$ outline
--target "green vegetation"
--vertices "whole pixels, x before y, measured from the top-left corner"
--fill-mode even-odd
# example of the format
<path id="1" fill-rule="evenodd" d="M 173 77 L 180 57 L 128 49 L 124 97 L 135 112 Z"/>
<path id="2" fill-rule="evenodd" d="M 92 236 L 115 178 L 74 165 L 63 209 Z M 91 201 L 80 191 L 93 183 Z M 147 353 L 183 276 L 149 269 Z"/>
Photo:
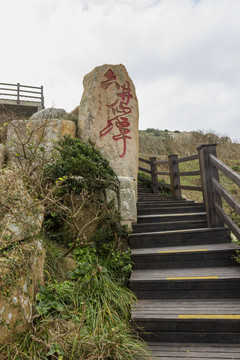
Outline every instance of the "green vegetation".
<path id="1" fill-rule="evenodd" d="M 45 216 L 43 231 L 44 242 L 47 253 L 45 264 L 45 284 L 39 286 L 30 329 L 24 333 L 15 335 L 12 341 L 0 346 L 0 358 L 6 360 L 45 360 L 49 359 L 68 360 L 88 359 L 125 360 L 148 358 L 148 353 L 143 342 L 130 329 L 130 305 L 137 299 L 127 286 L 132 267 L 127 241 L 128 233 L 127 228 L 121 224 L 121 217 L 112 204 L 108 204 L 105 197 L 101 200 L 99 194 L 109 188 L 118 193 L 118 182 L 116 174 L 92 143 L 66 137 L 57 144 L 58 153 L 47 166 L 42 169 L 41 183 L 34 187 L 34 193 L 40 200 L 44 198 Z M 86 207 L 89 211 L 93 206 L 93 212 L 87 220 L 85 214 Z M 10 257 L 12 248 L 4 250 Z M 27 243 L 13 245 L 14 249 Z M 29 187 L 31 182 L 28 177 Z"/>
<path id="2" fill-rule="evenodd" d="M 69 136 L 65 136 L 64 139 L 59 141 L 56 147 L 58 151 L 59 155 L 54 161 L 54 162 L 48 165 L 45 170 L 45 177 L 49 180 L 55 182 L 64 178 L 65 187 L 67 191 L 74 191 L 74 193 L 80 193 L 84 189 L 91 192 L 101 189 L 111 188 L 117 192 L 119 183 L 118 178 L 106 159 L 102 156 L 99 150 L 95 148 L 94 144 L 90 141 L 84 142 L 79 139 L 73 139 Z"/>
<path id="3" fill-rule="evenodd" d="M 0 347 L 1 358 L 22 360 L 29 359 L 49 359 L 50 355 L 55 359 L 138 359 L 142 356 L 148 357 L 148 354 L 144 348 L 144 344 L 132 333 L 129 324 L 129 314 L 130 307 L 135 298 L 127 288 L 122 286 L 121 281 L 118 276 L 121 266 L 124 267 L 124 261 L 129 264 L 129 259 L 126 255 L 120 255 L 125 259 L 121 265 L 115 266 L 116 254 L 109 253 L 107 260 L 98 256 L 95 248 L 86 247 L 77 249 L 74 254 L 76 269 L 62 273 L 59 280 L 59 260 L 63 266 L 60 249 L 51 242 L 45 245 L 48 249 L 47 256 L 46 278 L 45 286 L 40 286 L 36 297 L 37 301 L 34 318 L 31 329 L 27 332 L 14 338 L 14 343 L 6 344 Z M 53 260 L 53 250 L 59 255 Z M 112 263 L 111 268 L 108 266 Z M 104 261 L 106 266 L 103 266 Z"/>

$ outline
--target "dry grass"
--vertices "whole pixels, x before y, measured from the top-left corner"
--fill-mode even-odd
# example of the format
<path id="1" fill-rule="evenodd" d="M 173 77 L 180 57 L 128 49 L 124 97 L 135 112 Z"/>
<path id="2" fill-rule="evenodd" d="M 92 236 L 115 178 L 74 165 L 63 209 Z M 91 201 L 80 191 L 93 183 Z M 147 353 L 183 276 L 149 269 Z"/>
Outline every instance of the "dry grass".
<path id="1" fill-rule="evenodd" d="M 174 137 L 164 138 L 153 136 L 145 136 L 140 134 L 139 145 L 140 157 L 148 159 L 152 156 L 156 156 L 158 160 L 167 160 L 169 154 L 177 154 L 179 158 L 195 154 L 197 154 L 197 147 L 202 144 L 217 144 L 217 156 L 232 169 L 240 173 L 240 144 L 232 141 L 226 137 L 219 137 L 215 134 L 211 133 L 195 132 L 190 132 L 186 133 L 175 134 Z M 240 198 L 240 189 L 221 173 L 220 174 L 220 181 L 227 191 L 235 197 L 239 202 Z M 180 172 L 199 170 L 199 165 L 197 160 L 178 164 Z M 201 181 L 199 176 L 190 176 L 186 177 L 181 177 L 181 185 L 190 185 L 201 186 Z M 200 202 L 202 201 L 202 193 L 183 189 L 182 194 L 183 197 Z M 168 165 L 160 165 L 157 171 L 168 171 Z M 168 183 L 170 181 L 168 176 L 158 176 Z M 140 163 L 139 166 L 149 169 L 147 164 Z"/>

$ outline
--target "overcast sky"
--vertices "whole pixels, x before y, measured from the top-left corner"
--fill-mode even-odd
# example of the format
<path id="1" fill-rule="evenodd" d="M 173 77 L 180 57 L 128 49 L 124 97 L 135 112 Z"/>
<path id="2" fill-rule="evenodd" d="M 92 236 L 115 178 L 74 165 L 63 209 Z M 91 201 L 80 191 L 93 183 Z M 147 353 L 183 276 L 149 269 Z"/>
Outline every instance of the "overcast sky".
<path id="1" fill-rule="evenodd" d="M 0 0 L 1 70 L 0 82 L 19 83 L 30 85 L 43 85 L 46 107 L 54 106 L 70 111 L 79 104 L 83 90 L 82 83 L 84 75 L 97 66 L 104 64 L 124 64 L 135 85 L 139 103 L 140 115 L 140 129 L 153 128 L 187 131 L 194 130 L 213 131 L 218 134 L 231 136 L 233 140 L 240 140 L 240 0 Z"/>

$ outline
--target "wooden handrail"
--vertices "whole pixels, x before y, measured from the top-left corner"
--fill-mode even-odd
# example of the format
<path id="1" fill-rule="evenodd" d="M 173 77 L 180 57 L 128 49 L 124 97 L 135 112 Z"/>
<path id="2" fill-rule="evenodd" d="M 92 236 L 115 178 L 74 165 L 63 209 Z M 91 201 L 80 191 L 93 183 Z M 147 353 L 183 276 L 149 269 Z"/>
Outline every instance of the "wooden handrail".
<path id="1" fill-rule="evenodd" d="M 198 171 L 184 172 L 179 172 L 179 176 L 197 176 L 201 175 L 201 174 L 200 170 L 196 170 Z"/>
<path id="2" fill-rule="evenodd" d="M 217 203 L 214 203 L 216 211 L 220 217 L 221 217 L 223 221 L 230 229 L 237 238 L 239 241 L 240 239 L 240 230 L 238 226 L 236 224 L 230 217 L 230 216 L 225 213 L 221 206 Z"/>
<path id="3" fill-rule="evenodd" d="M 150 165 L 151 162 L 148 160 L 144 159 L 140 157 L 139 156 L 139 161 L 143 162 Z"/>
<path id="4" fill-rule="evenodd" d="M 224 188 L 216 179 L 212 179 L 213 188 L 216 190 L 233 209 L 239 216 L 240 214 L 240 203 L 237 202 L 233 197 L 233 196 L 228 193 Z"/>
<path id="5" fill-rule="evenodd" d="M 191 155 L 186 157 L 180 158 L 176 160 L 176 163 L 186 162 L 188 161 L 197 160 L 198 158 L 198 154 L 194 155 Z"/>
<path id="6" fill-rule="evenodd" d="M 151 174 L 151 171 L 141 167 L 137 168 L 140 169 L 138 170 L 146 173 Z"/>
<path id="7" fill-rule="evenodd" d="M 168 165 L 168 160 L 160 160 L 158 161 L 154 161 L 154 165 L 166 165 L 164 164 Z"/>
<path id="8" fill-rule="evenodd" d="M 157 172 L 158 175 L 170 176 L 170 172 Z"/>
<path id="9" fill-rule="evenodd" d="M 151 175 L 152 189 L 154 193 L 158 192 L 158 186 L 165 186 L 171 188 L 172 192 L 172 197 L 181 199 L 181 189 L 184 189 L 194 191 L 202 191 L 202 186 L 180 185 L 180 176 L 200 176 L 200 170 L 194 171 L 184 172 L 180 172 L 178 167 L 178 163 L 182 163 L 182 162 L 194 160 L 198 159 L 198 155 L 193 155 L 178 159 L 177 155 L 170 155 L 168 160 L 157 160 L 155 157 L 148 160 L 139 157 L 139 161 L 150 165 L 151 170 L 149 170 L 139 166 L 139 170 L 143 172 Z M 171 180 L 171 184 L 162 183 L 158 181 L 158 175 L 168 176 Z M 170 171 L 157 171 L 157 165 L 168 165 Z M 150 180 L 146 181 L 147 180 L 141 177 L 141 181 L 144 181 L 150 183 Z"/>
<path id="10" fill-rule="evenodd" d="M 179 185 L 178 188 L 181 189 L 196 191 L 202 191 L 203 189 L 203 188 L 199 186 L 185 185 Z"/>
<path id="11" fill-rule="evenodd" d="M 181 198 L 181 190 L 202 191 L 207 215 L 208 227 L 222 227 L 225 223 L 240 241 L 240 229 L 230 216 L 226 214 L 222 207 L 222 197 L 236 213 L 240 216 L 240 203 L 220 184 L 218 170 L 219 170 L 239 187 L 240 187 L 240 175 L 217 158 L 216 153 L 216 144 L 204 144 L 198 147 L 198 155 L 192 155 L 178 159 L 177 155 L 170 155 L 168 160 L 156 160 L 156 158 L 150 158 L 150 161 L 140 158 L 140 160 L 150 165 L 151 171 L 140 167 L 139 169 L 151 175 L 151 180 L 139 177 L 141 180 L 152 184 L 152 189 L 156 189 L 152 192 L 158 192 L 159 185 L 171 188 L 172 192 L 172 197 L 177 198 Z M 196 160 L 199 159 L 200 170 L 192 171 L 180 172 L 177 164 L 188 161 Z M 201 175 L 202 186 L 184 185 L 180 185 L 180 176 L 197 176 Z M 171 185 L 158 181 L 158 175 L 162 175 L 169 176 L 171 181 Z M 169 172 L 163 171 L 157 171 L 157 165 L 166 165 L 169 164 Z"/>
<path id="12" fill-rule="evenodd" d="M 210 155 L 210 161 L 215 167 L 221 171 L 228 177 L 237 185 L 240 186 L 240 175 L 225 164 L 215 156 L 214 155 Z"/>

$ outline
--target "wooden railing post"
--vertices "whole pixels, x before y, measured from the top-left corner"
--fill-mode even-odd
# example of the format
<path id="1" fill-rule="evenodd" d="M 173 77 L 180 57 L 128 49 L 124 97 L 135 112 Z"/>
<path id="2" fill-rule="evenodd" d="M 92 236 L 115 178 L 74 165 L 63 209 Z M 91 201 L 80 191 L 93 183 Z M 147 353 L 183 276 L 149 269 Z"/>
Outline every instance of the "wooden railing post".
<path id="1" fill-rule="evenodd" d="M 209 155 L 212 154 L 216 157 L 216 144 L 203 144 L 197 148 L 199 156 L 199 161 L 201 176 L 203 191 L 203 196 L 206 209 L 207 217 L 208 227 L 220 227 L 224 225 L 223 221 L 221 219 L 218 215 L 215 208 L 215 202 L 222 207 L 221 197 L 214 189 L 212 183 L 212 179 L 219 181 L 219 176 L 217 168 L 211 164 Z"/>
<path id="2" fill-rule="evenodd" d="M 156 161 L 156 157 L 150 157 L 151 176 L 152 184 L 152 190 L 155 194 L 159 193 L 158 181 L 157 166 Z"/>
<path id="3" fill-rule="evenodd" d="M 180 184 L 179 169 L 178 162 L 177 164 L 176 159 L 178 159 L 178 155 L 168 155 L 169 163 L 170 179 L 171 183 L 172 197 L 176 199 L 180 199 L 182 198 L 181 193 L 181 189 L 179 188 Z"/>

